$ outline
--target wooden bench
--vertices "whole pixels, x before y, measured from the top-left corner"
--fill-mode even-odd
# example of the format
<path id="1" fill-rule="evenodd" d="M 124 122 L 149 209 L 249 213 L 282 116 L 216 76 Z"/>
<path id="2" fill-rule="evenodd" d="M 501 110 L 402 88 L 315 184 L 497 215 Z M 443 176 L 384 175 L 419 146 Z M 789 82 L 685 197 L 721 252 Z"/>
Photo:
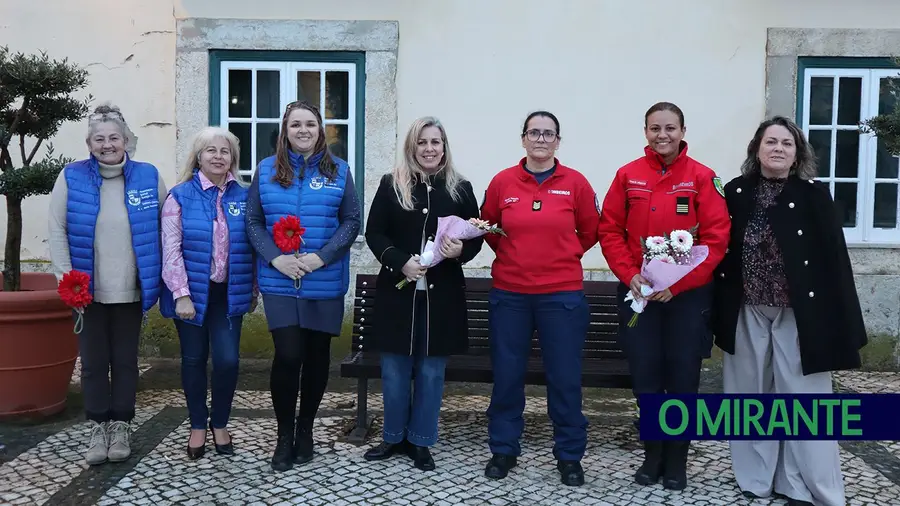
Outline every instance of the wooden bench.
<path id="1" fill-rule="evenodd" d="M 585 281 L 584 288 L 590 307 L 590 323 L 582 358 L 582 387 L 632 388 L 626 357 L 617 342 L 617 329 L 618 321 L 616 301 L 617 282 Z M 367 412 L 368 380 L 381 378 L 379 352 L 366 350 L 371 334 L 374 311 L 376 275 L 358 274 L 356 278 L 352 348 L 340 366 L 341 377 L 358 379 L 357 419 L 347 441 L 357 444 L 363 444 L 371 422 Z M 493 281 L 488 278 L 466 278 L 469 339 L 468 353 L 450 357 L 445 372 L 445 381 L 488 383 L 494 382 L 490 358 L 488 316 L 488 294 Z M 528 385 L 546 385 L 546 380 L 537 333 L 534 334 L 525 380 Z"/>

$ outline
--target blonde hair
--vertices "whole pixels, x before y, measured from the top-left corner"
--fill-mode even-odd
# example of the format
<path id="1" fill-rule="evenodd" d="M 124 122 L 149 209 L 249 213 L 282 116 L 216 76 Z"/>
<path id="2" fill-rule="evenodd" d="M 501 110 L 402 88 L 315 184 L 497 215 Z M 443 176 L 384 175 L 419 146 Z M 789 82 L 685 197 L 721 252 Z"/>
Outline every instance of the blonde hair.
<path id="1" fill-rule="evenodd" d="M 247 187 L 247 185 L 242 179 L 239 172 L 240 152 L 240 144 L 238 138 L 228 130 L 223 128 L 210 126 L 199 131 L 193 138 L 190 150 L 178 178 L 177 184 L 183 183 L 192 179 L 195 168 L 199 168 L 199 159 L 200 153 L 210 145 L 216 139 L 222 138 L 229 144 L 229 148 L 231 152 L 231 164 L 229 170 L 239 185 Z"/>
<path id="2" fill-rule="evenodd" d="M 125 150 L 129 157 L 133 158 L 136 151 L 137 137 L 130 129 L 121 112 L 118 106 L 113 105 L 109 103 L 105 103 L 96 107 L 94 111 L 88 116 L 88 131 L 85 140 L 89 140 L 100 123 L 111 123 L 115 125 L 125 139 Z"/>
<path id="3" fill-rule="evenodd" d="M 439 128 L 444 146 L 444 153 L 437 173 L 442 173 L 446 183 L 446 187 L 453 201 L 458 202 L 463 198 L 459 188 L 460 184 L 464 179 L 455 169 L 453 162 L 445 128 L 437 118 L 428 116 L 420 118 L 413 122 L 407 134 L 403 151 L 403 156 L 392 171 L 394 191 L 402 208 L 408 211 L 414 210 L 413 188 L 417 181 L 426 179 L 427 174 L 417 161 L 415 156 L 418 139 L 424 129 L 433 126 Z"/>

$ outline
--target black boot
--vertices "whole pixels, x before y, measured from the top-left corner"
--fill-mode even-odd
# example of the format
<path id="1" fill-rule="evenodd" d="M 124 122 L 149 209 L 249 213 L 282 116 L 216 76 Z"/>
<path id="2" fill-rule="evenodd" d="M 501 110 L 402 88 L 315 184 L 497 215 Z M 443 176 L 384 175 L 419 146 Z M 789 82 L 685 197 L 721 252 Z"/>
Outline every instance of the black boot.
<path id="1" fill-rule="evenodd" d="M 644 449 L 644 461 L 634 475 L 635 482 L 644 486 L 656 484 L 663 473 L 663 441 L 643 441 Z"/>
<path id="2" fill-rule="evenodd" d="M 379 445 L 366 451 L 363 458 L 368 461 L 375 461 L 384 460 L 394 455 L 406 452 L 407 446 L 409 444 L 405 439 L 399 443 L 390 443 L 382 441 Z"/>
<path id="3" fill-rule="evenodd" d="M 685 489 L 687 484 L 686 471 L 687 456 L 690 445 L 690 441 L 671 440 L 665 442 L 664 457 L 664 464 L 663 487 L 672 490 L 681 490 Z"/>
<path id="4" fill-rule="evenodd" d="M 485 469 L 485 477 L 492 479 L 501 479 L 506 478 L 510 470 L 517 466 L 517 457 L 515 456 L 499 454 L 493 454 L 492 458 L 488 462 Z"/>
<path id="5" fill-rule="evenodd" d="M 293 466 L 293 426 L 287 425 L 279 425 L 276 448 L 275 448 L 271 463 L 273 470 L 278 471 L 285 471 L 290 470 Z"/>
<path id="6" fill-rule="evenodd" d="M 314 456 L 314 443 L 312 434 L 313 420 L 302 420 L 298 418 L 296 424 L 296 431 L 293 445 L 293 458 L 295 464 L 302 464 L 311 461 Z"/>
<path id="7" fill-rule="evenodd" d="M 407 450 L 407 454 L 414 462 L 414 466 L 419 469 L 425 471 L 430 471 L 435 469 L 435 463 L 428 447 L 418 446 L 408 442 Z"/>

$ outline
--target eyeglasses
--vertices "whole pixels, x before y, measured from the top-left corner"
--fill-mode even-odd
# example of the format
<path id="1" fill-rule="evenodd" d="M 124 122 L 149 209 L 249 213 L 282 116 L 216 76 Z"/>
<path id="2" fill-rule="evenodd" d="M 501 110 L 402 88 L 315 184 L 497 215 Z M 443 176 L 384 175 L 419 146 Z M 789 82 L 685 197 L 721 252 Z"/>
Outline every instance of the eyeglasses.
<path id="1" fill-rule="evenodd" d="M 534 142 L 538 141 L 542 137 L 547 142 L 554 142 L 557 138 L 557 133 L 553 131 L 549 130 L 545 130 L 541 131 L 536 129 L 526 131 L 525 135 L 528 140 Z"/>

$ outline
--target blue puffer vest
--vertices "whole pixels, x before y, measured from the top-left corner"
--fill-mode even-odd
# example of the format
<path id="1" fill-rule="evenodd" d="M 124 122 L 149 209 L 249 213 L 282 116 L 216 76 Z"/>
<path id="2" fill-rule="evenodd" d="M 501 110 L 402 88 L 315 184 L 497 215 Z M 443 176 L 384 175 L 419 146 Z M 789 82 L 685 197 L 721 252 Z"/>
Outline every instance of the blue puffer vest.
<path id="1" fill-rule="evenodd" d="M 327 244 L 339 227 L 339 212 L 349 167 L 344 160 L 332 156 L 338 171 L 333 181 L 321 175 L 318 169 L 322 153 L 308 158 L 303 178 L 296 177 L 288 189 L 271 179 L 276 173 L 274 156 L 262 160 L 258 166 L 260 199 L 268 230 L 271 234 L 274 226 L 280 218 L 289 215 L 296 215 L 306 230 L 300 252 L 315 253 Z M 344 297 L 349 285 L 349 251 L 343 258 L 303 276 L 300 289 L 294 289 L 294 281 L 285 276 L 260 258 L 258 273 L 261 293 L 311 299 L 331 299 Z M 301 156 L 290 152 L 292 165 L 297 176 L 303 160 Z"/>
<path id="2" fill-rule="evenodd" d="M 155 305 L 159 297 L 161 281 L 161 246 L 159 222 L 160 214 L 158 171 L 153 165 L 132 160 L 126 156 L 126 162 L 124 166 L 125 190 L 124 196 L 131 230 L 133 249 L 136 257 L 143 312 L 147 311 Z M 91 276 L 90 290 L 93 294 L 94 250 L 95 228 L 100 206 L 100 189 L 102 181 L 97 160 L 93 155 L 89 158 L 68 164 L 64 169 L 68 191 L 67 206 L 67 234 L 72 265 L 74 269 L 85 272 Z"/>
<path id="3" fill-rule="evenodd" d="M 169 191 L 181 208 L 183 240 L 182 251 L 192 300 L 197 315 L 193 319 L 182 321 L 202 327 L 208 302 L 211 270 L 213 259 L 213 235 L 219 189 L 214 186 L 204 191 L 196 168 L 193 179 L 177 185 Z M 253 256 L 245 225 L 247 189 L 241 186 L 235 181 L 230 181 L 221 200 L 229 236 L 227 292 L 227 317 L 241 316 L 249 312 L 252 298 L 253 272 Z M 173 294 L 164 283 L 160 304 L 161 314 L 167 318 L 177 318 Z"/>

